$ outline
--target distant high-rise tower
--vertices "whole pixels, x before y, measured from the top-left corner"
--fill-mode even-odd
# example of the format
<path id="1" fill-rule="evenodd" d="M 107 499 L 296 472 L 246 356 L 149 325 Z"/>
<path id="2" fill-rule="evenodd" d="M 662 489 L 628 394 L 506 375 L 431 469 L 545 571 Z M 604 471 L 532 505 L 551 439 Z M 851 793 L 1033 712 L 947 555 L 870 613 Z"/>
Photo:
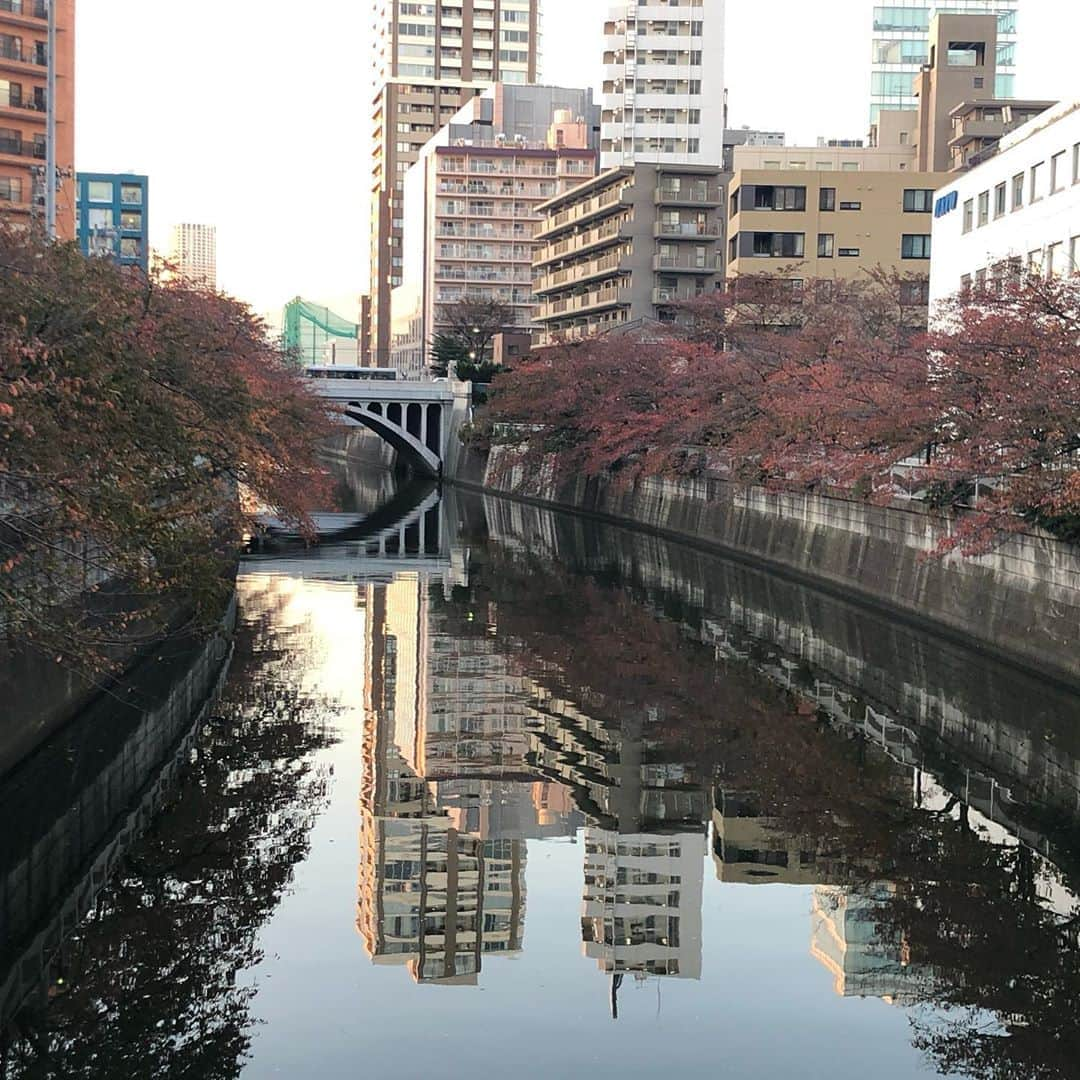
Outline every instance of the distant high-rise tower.
<path id="1" fill-rule="evenodd" d="M 403 176 L 426 141 L 448 121 L 465 101 L 493 83 L 534 83 L 538 76 L 540 36 L 540 0 L 433 0 L 424 4 L 398 0 L 376 0 L 373 31 L 373 170 L 371 190 L 370 335 L 364 361 L 385 367 L 390 363 L 391 321 L 391 290 L 402 282 Z"/>
<path id="2" fill-rule="evenodd" d="M 1009 98 L 1014 96 L 1014 81 L 1016 65 L 1017 15 L 1020 0 L 949 0 L 941 4 L 928 0 L 893 0 L 888 6 L 875 5 L 873 9 L 873 32 L 871 88 L 871 124 L 877 124 L 881 109 L 916 109 L 917 101 L 913 93 L 913 82 L 921 67 L 929 63 L 929 31 L 931 19 L 937 14 L 996 14 L 998 19 L 996 65 L 997 73 L 996 86 L 986 88 L 988 97 Z"/>
<path id="3" fill-rule="evenodd" d="M 725 0 L 695 0 L 664 6 L 624 0 L 611 8 L 604 27 L 605 39 L 601 142 L 601 166 L 608 169 L 640 161 L 649 163 L 721 165 L 725 122 L 724 71 L 724 26 Z"/>
<path id="4" fill-rule="evenodd" d="M 216 226 L 186 223 L 173 226 L 169 258 L 183 278 L 193 283 L 217 289 L 216 265 Z"/>

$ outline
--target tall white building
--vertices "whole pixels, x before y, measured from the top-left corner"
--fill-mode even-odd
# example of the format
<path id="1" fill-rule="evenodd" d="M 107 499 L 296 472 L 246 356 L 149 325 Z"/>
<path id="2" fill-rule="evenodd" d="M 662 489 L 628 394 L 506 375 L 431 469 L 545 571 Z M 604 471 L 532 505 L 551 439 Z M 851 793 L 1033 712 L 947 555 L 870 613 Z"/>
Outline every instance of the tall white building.
<path id="1" fill-rule="evenodd" d="M 1053 277 L 1080 272 L 1080 101 L 1067 101 L 1055 106 L 1002 137 L 995 154 L 936 193 L 932 240 L 930 305 L 968 288 L 994 287 L 997 282 L 1029 272 Z"/>
<path id="2" fill-rule="evenodd" d="M 724 26 L 725 0 L 624 0 L 611 8 L 605 24 L 605 38 L 601 141 L 601 168 L 606 169 L 641 162 L 671 164 L 721 165 L 725 122 L 724 69 Z"/>
<path id="3" fill-rule="evenodd" d="M 998 14 L 998 28 L 995 87 L 986 87 L 986 97 L 1013 98 L 1016 63 L 1017 21 L 1020 0 L 949 0 L 940 4 L 930 0 L 893 0 L 888 4 L 875 4 L 873 8 L 872 69 L 871 78 L 871 124 L 877 124 L 881 109 L 915 109 L 918 103 L 913 91 L 913 82 L 921 67 L 930 63 L 929 31 L 932 18 L 937 14 Z"/>
<path id="4" fill-rule="evenodd" d="M 216 226 L 211 225 L 183 223 L 173 226 L 169 255 L 169 261 L 175 265 L 180 276 L 191 283 L 217 289 L 216 266 Z"/>

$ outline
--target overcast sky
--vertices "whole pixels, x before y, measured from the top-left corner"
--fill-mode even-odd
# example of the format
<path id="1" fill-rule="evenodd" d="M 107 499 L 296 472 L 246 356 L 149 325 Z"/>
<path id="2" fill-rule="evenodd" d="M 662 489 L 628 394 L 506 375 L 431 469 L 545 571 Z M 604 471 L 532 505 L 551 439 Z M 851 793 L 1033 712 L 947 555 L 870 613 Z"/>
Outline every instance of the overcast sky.
<path id="1" fill-rule="evenodd" d="M 276 312 L 297 293 L 332 306 L 354 318 L 357 295 L 366 288 L 368 259 L 370 86 L 368 51 L 370 0 L 190 0 L 177 4 L 153 0 L 78 0 L 77 168 L 86 170 L 143 172 L 151 177 L 151 239 L 163 248 L 172 222 L 207 222 L 218 227 L 219 284 L 263 312 Z M 785 130 L 790 142 L 864 135 L 868 113 L 871 0 L 728 0 L 726 68 L 731 124 Z M 1075 0 L 1022 0 L 1017 93 L 1021 96 L 1080 99 L 1080 72 L 1075 60 L 1080 31 L 1080 4 Z M 603 17 L 612 0 L 545 0 L 544 81 L 561 85 L 599 84 Z"/>

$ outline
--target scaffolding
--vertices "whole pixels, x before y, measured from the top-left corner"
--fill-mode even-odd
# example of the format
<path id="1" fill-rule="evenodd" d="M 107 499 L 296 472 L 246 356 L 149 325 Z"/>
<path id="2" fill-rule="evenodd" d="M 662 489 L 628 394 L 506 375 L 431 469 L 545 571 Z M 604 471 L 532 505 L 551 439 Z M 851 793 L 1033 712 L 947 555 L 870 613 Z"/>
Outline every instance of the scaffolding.
<path id="1" fill-rule="evenodd" d="M 357 324 L 349 322 L 326 307 L 312 303 L 297 296 L 285 306 L 282 319 L 284 345 L 305 365 L 338 364 L 354 365 L 358 363 L 358 342 L 359 328 Z"/>

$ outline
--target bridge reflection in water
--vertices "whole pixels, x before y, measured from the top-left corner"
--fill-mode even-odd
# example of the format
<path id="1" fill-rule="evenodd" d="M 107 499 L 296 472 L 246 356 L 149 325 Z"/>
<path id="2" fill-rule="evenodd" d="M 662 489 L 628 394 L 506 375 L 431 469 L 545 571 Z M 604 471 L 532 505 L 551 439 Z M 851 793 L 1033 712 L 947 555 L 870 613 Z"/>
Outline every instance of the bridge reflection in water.
<path id="1" fill-rule="evenodd" d="M 284 855 L 251 908 L 221 898 L 224 913 L 198 925 L 212 941 L 223 928 L 251 936 L 274 912 L 322 798 L 354 801 L 357 788 L 329 795 L 309 754 L 328 743 L 327 709 L 348 701 L 362 724 L 355 928 L 369 961 L 439 987 L 507 986 L 504 959 L 555 950 L 550 917 L 529 928 L 531 856 L 549 857 L 553 841 L 575 845 L 576 946 L 599 972 L 594 1000 L 618 1015 L 629 986 L 675 979 L 709 1000 L 728 973 L 708 970 L 705 943 L 726 917 L 712 890 L 734 886 L 766 898 L 783 886 L 807 890 L 801 940 L 838 996 L 878 998 L 911 1010 L 914 1040 L 939 1070 L 964 1074 L 1068 1077 L 1080 1050 L 1080 1023 L 1071 1004 L 1080 998 L 1080 737 L 1077 694 L 805 587 L 653 537 L 514 503 L 418 488 L 387 506 L 322 519 L 326 535 L 312 551 L 275 536 L 244 565 L 242 616 L 253 648 L 224 698 L 230 717 L 289 715 L 295 750 L 276 743 L 268 775 L 284 778 L 303 762 L 313 787 L 287 843 L 264 831 L 255 848 Z M 228 969 L 229 1031 L 248 1031 L 247 1001 L 236 1002 L 237 973 L 258 960 L 242 950 Z M 242 767 L 209 786 L 227 821 L 244 805 L 223 794 L 250 771 Z M 217 742 L 214 753 L 244 756 L 259 727 L 239 725 L 233 748 Z M 297 688 L 317 666 L 326 700 L 318 708 Z M 109 918 L 88 931 L 82 949 L 107 952 Z M 239 845 L 224 870 L 231 880 L 252 850 Z M 277 816 L 295 795 L 287 788 L 273 804 Z M 149 1011 L 146 1023 L 184 1024 Z M 399 973 L 382 971 L 379 978 L 408 986 Z M 293 628 L 310 625 L 305 648 Z M 519 1002 L 523 1024 L 535 1003 Z M 131 1047 L 151 1036 L 134 1030 Z"/>

